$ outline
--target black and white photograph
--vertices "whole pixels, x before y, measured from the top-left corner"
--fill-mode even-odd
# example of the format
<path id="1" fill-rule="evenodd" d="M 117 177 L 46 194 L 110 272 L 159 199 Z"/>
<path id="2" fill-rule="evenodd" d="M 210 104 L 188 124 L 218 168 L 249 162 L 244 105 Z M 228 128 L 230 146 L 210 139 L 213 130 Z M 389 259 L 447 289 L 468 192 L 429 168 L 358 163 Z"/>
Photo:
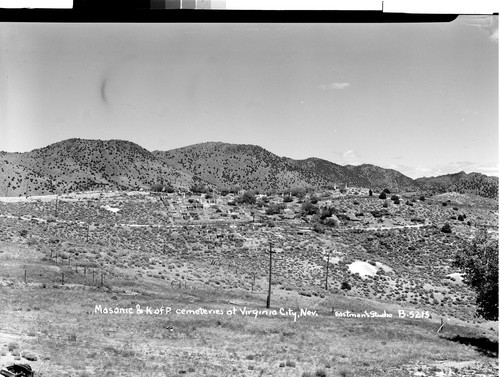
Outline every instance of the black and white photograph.
<path id="1" fill-rule="evenodd" d="M 179 376 L 236 377 L 391 377 L 498 376 L 498 263 L 499 85 L 498 15 L 460 14 L 450 21 L 412 22 L 201 22 L 0 22 L 0 376 L 15 377 Z"/>

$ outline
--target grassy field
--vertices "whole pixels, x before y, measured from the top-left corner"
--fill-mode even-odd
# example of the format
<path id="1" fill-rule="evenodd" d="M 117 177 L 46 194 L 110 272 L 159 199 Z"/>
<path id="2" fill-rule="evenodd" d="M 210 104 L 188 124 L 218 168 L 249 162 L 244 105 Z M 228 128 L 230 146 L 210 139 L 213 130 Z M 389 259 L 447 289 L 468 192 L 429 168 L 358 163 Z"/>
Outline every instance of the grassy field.
<path id="1" fill-rule="evenodd" d="M 278 315 L 244 314 L 240 310 L 265 310 L 265 294 L 219 289 L 175 289 L 154 279 L 138 279 L 132 287 L 125 278 L 104 286 L 73 283 L 69 274 L 64 285 L 58 282 L 59 270 L 50 277 L 53 266 L 40 260 L 41 255 L 29 247 L 3 244 L 0 259 L 3 267 L 1 277 L 0 338 L 3 349 L 0 362 L 13 361 L 16 347 L 21 354 L 29 350 L 38 360 L 29 362 L 41 376 L 171 376 L 175 375 L 208 376 L 383 376 L 438 375 L 443 371 L 460 371 L 459 367 L 446 366 L 451 362 L 478 369 L 478 364 L 465 364 L 475 361 L 486 364 L 490 374 L 496 356 L 494 342 L 486 339 L 495 335 L 493 330 L 477 326 L 450 323 L 438 334 L 439 318 L 419 319 L 399 318 L 397 305 L 335 294 L 319 297 L 305 297 L 292 292 L 275 292 L 271 309 L 278 310 Z M 384 311 L 393 314 L 392 318 L 351 318 L 335 316 L 335 312 L 361 313 L 374 311 L 381 315 Z M 223 314 L 176 314 L 177 310 L 198 308 L 220 310 Z M 297 312 L 307 308 L 318 315 L 298 317 L 279 315 L 280 308 Z M 22 272 L 29 262 L 40 273 L 25 284 Z M 105 308 L 131 309 L 132 314 L 104 314 L 95 305 Z M 170 314 L 153 314 L 163 306 L 172 310 Z M 137 314 L 137 304 L 145 311 Z M 147 307 L 152 307 L 152 314 L 147 314 Z"/>

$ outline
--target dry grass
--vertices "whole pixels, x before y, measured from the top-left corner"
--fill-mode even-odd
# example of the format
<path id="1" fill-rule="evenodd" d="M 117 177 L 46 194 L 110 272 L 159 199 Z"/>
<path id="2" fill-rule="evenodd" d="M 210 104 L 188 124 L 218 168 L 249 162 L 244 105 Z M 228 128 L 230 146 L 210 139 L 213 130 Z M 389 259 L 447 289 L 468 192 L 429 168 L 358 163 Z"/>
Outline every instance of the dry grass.
<path id="1" fill-rule="evenodd" d="M 446 236 L 432 228 L 369 232 L 343 229 L 337 234 L 299 233 L 296 227 L 282 222 L 270 232 L 247 225 L 180 229 L 176 232 L 163 228 L 115 226 L 116 220 L 107 211 L 96 214 L 95 209 L 76 202 L 64 204 L 64 222 L 46 223 L 16 218 L 0 218 L 0 229 L 4 242 L 0 243 L 0 291 L 2 302 L 0 309 L 0 364 L 27 350 L 38 356 L 31 364 L 44 376 L 177 376 L 408 376 L 407 364 L 430 364 L 440 361 L 491 360 L 471 346 L 452 340 L 458 335 L 466 339 L 475 339 L 485 334 L 465 322 L 455 321 L 438 336 L 439 318 L 416 320 L 393 318 L 338 318 L 332 315 L 332 309 L 359 313 L 372 310 L 396 313 L 399 308 L 417 308 L 469 318 L 474 308 L 466 303 L 471 299 L 470 291 L 445 279 L 451 254 L 462 242 L 459 236 Z M 307 307 L 318 312 L 318 317 L 299 318 L 295 323 L 291 317 L 208 315 L 183 315 L 155 316 L 119 314 L 92 314 L 96 305 L 124 308 L 142 306 L 198 309 L 264 308 L 266 296 L 268 257 L 262 250 L 269 238 L 275 243 L 272 307 L 298 309 Z M 130 200 L 118 195 L 114 200 L 122 202 L 124 222 L 135 218 L 141 224 L 152 223 L 151 211 L 158 205 L 147 197 Z M 378 262 L 393 267 L 394 273 L 382 273 L 366 279 L 350 275 L 346 267 L 355 260 Z M 3 205 L 1 211 L 26 216 L 31 210 L 43 218 L 52 215 L 44 203 Z M 329 277 L 330 291 L 324 292 L 324 260 L 321 253 L 333 240 L 340 259 L 332 264 Z M 381 201 L 359 198 L 357 208 L 366 212 L 381 208 Z M 73 216 L 94 223 L 87 243 L 85 226 L 68 220 Z M 410 209 L 401 206 L 389 209 L 407 219 Z M 340 283 L 347 280 L 352 284 L 353 290 L 347 293 L 338 290 Z M 339 199 L 339 210 L 349 210 L 350 202 Z M 419 216 L 433 212 L 418 202 Z M 104 275 L 104 286 L 100 286 L 100 273 Z M 252 294 L 253 272 L 256 276 Z M 461 302 L 451 301 L 460 296 Z"/>
<path id="2" fill-rule="evenodd" d="M 387 372 L 410 361 L 430 363 L 437 360 L 470 360 L 479 356 L 472 348 L 451 342 L 436 335 L 434 322 L 396 319 L 337 319 L 318 306 L 320 317 L 301 318 L 296 322 L 284 317 L 262 317 L 215 315 L 198 316 L 193 315 L 147 316 L 120 314 L 91 314 L 96 304 L 115 307 L 134 307 L 138 302 L 141 306 L 183 308 L 231 309 L 233 305 L 220 302 L 223 296 L 192 290 L 188 296 L 160 285 L 150 285 L 149 293 L 132 296 L 121 293 L 98 290 L 79 290 L 17 285 L 3 289 L 3 305 L 0 312 L 2 319 L 2 334 L 17 342 L 21 351 L 28 349 L 41 357 L 31 364 L 45 376 L 53 375 L 54 371 L 63 371 L 69 375 L 110 375 L 123 376 L 144 375 L 153 376 L 186 374 L 196 376 L 226 376 L 231 375 L 256 376 L 299 376 L 322 371 L 333 376 L 340 374 L 383 376 Z M 262 307 L 263 301 L 251 295 L 245 300 L 248 307 Z M 367 304 L 354 301 L 349 310 L 368 310 Z M 335 297 L 345 308 L 352 299 Z M 146 288 L 145 284 L 138 283 L 137 289 Z M 279 367 L 285 359 L 285 367 Z"/>

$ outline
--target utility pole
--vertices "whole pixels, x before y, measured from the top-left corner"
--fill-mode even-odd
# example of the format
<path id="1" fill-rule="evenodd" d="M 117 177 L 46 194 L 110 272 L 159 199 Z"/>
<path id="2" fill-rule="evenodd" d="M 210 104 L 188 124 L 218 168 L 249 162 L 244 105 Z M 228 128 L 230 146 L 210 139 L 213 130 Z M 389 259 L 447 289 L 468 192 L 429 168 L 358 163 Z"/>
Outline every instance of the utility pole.
<path id="1" fill-rule="evenodd" d="M 270 308 L 271 294 L 271 289 L 272 271 L 272 254 L 274 253 L 276 253 L 272 251 L 272 244 L 270 241 L 269 244 L 269 283 L 267 300 L 266 307 L 268 309 Z"/>
<path id="2" fill-rule="evenodd" d="M 330 253 L 329 251 L 327 258 L 326 270 L 325 285 L 325 290 L 328 290 L 328 281 L 329 265 Z"/>

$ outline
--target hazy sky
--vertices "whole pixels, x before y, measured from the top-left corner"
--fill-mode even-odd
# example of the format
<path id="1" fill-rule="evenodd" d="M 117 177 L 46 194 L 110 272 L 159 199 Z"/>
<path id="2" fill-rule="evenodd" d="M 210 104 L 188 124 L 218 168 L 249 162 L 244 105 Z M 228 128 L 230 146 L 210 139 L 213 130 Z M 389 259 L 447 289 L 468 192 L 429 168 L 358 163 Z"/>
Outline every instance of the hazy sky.
<path id="1" fill-rule="evenodd" d="M 69 138 L 122 139 L 134 142 L 149 150 L 166 150 L 206 141 L 217 141 L 259 145 L 278 155 L 297 159 L 320 157 L 342 165 L 366 163 L 396 169 L 413 178 L 457 172 L 463 170 L 498 176 L 498 17 L 462 17 L 451 23 L 427 24 L 42 24 L 0 24 L 0 151 L 23 152 Z"/>

